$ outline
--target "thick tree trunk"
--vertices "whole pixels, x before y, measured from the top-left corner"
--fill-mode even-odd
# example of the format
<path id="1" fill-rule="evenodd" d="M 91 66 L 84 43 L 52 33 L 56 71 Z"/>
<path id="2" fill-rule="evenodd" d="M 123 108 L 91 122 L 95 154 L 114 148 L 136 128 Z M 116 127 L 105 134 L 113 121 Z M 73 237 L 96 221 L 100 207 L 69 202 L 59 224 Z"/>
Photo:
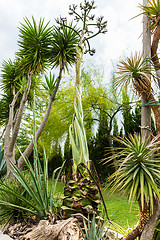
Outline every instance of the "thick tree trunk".
<path id="1" fill-rule="evenodd" d="M 145 227 L 142 233 L 140 240 L 151 240 L 153 239 L 154 229 L 155 231 L 155 226 L 159 216 L 160 208 L 160 204 L 158 199 L 155 199 L 154 202 L 154 207 L 153 212 L 149 220 L 145 226 Z"/>
<path id="2" fill-rule="evenodd" d="M 149 219 L 149 209 L 147 205 L 144 205 L 144 207 L 142 210 L 141 201 L 138 201 L 139 205 L 139 223 L 137 227 L 131 232 L 126 236 L 120 239 L 123 240 L 133 240 L 137 238 L 138 237 L 140 237 Z M 144 240 L 148 240 L 147 238 Z"/>
<path id="3" fill-rule="evenodd" d="M 159 60 L 157 53 L 159 43 L 160 35 L 160 21 L 159 21 L 156 28 L 154 32 L 152 43 L 151 50 L 151 55 L 153 63 L 156 69 L 160 69 L 160 65 Z"/>
<path id="4" fill-rule="evenodd" d="M 149 102 L 150 100 L 150 105 L 154 114 L 156 125 L 157 133 L 159 136 L 160 132 L 160 110 L 158 105 L 153 95 L 154 94 L 151 94 L 148 99 Z"/>
<path id="5" fill-rule="evenodd" d="M 53 93 L 50 97 L 48 106 L 43 119 L 36 133 L 36 141 L 38 141 L 39 137 L 40 137 L 43 130 L 46 124 L 49 117 L 53 102 L 55 100 L 56 94 L 58 90 L 60 82 L 62 78 L 62 74 L 64 67 L 63 63 L 62 66 L 61 66 L 57 82 Z M 33 146 L 33 141 L 31 141 L 23 153 L 23 155 L 26 159 L 27 158 L 29 157 L 33 150 L 34 144 Z M 22 155 L 18 160 L 18 168 L 21 169 L 22 169 L 24 165 L 24 161 Z"/>

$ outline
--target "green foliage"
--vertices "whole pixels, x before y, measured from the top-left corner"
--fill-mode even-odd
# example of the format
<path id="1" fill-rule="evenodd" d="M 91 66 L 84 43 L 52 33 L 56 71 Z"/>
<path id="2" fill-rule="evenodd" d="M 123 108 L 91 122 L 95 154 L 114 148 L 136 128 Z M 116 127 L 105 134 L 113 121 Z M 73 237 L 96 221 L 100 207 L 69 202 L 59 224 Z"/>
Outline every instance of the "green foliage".
<path id="1" fill-rule="evenodd" d="M 123 120 L 123 124 L 124 128 L 125 136 L 128 136 L 128 134 L 133 134 L 135 130 L 134 127 L 134 123 L 131 111 L 131 107 L 129 103 L 130 101 L 129 102 L 129 97 L 125 91 L 123 89 L 122 94 L 122 100 L 123 106 L 122 110 Z"/>
<path id="2" fill-rule="evenodd" d="M 47 92 L 48 92 L 50 96 L 52 95 L 55 88 L 55 87 L 57 80 L 56 78 L 55 80 L 55 76 L 54 73 L 52 77 L 51 71 L 49 77 L 45 74 L 45 79 L 46 83 L 42 83 L 42 85 Z"/>
<path id="3" fill-rule="evenodd" d="M 141 13 L 144 14 L 148 16 L 149 16 L 151 22 L 151 26 L 152 34 L 157 25 L 159 21 L 160 13 L 160 1 L 158 0 L 149 0 L 148 3 L 148 5 L 147 6 L 140 4 L 140 8 L 141 8 L 143 12 Z"/>
<path id="4" fill-rule="evenodd" d="M 160 238 L 160 217 L 159 217 L 155 227 L 155 231 L 153 236 L 153 240 L 159 240 Z"/>
<path id="5" fill-rule="evenodd" d="M 5 94 L 13 94 L 13 91 L 17 92 L 17 89 L 19 89 L 18 83 L 20 82 L 20 77 L 21 79 L 20 73 L 20 69 L 18 67 L 18 61 L 13 61 L 10 59 L 7 61 L 3 61 L 2 63 L 1 72 L 2 70 L 1 77 L 1 85 L 0 85 L 2 90 L 3 90 Z"/>
<path id="6" fill-rule="evenodd" d="M 10 95 L 8 94 L 6 95 L 2 95 L 2 98 L 0 100 L 0 125 L 3 126 L 7 124 L 9 115 L 9 110 L 8 105 L 11 104 L 13 96 L 10 94 Z"/>
<path id="7" fill-rule="evenodd" d="M 6 220 L 7 215 L 7 221 L 15 217 L 19 219 L 19 213 L 21 216 L 28 215 L 34 215 L 38 217 L 45 217 L 52 213 L 55 207 L 55 202 L 54 203 L 55 198 L 55 194 L 57 183 L 63 167 L 57 169 L 53 171 L 51 187 L 49 185 L 48 164 L 48 160 L 46 159 L 45 150 L 44 153 L 43 170 L 37 153 L 35 134 L 36 129 L 35 128 L 35 103 L 34 108 L 33 114 L 34 118 L 34 137 L 33 141 L 34 145 L 34 160 L 33 167 L 28 159 L 23 158 L 25 162 L 28 175 L 27 180 L 25 174 L 21 171 L 11 162 L 10 163 L 12 167 L 12 172 L 15 178 L 15 181 L 12 181 L 12 188 L 10 183 L 1 182 L 0 186 L 0 190 L 2 198 L 0 200 L 0 207 L 5 209 L 2 212 L 1 218 L 2 222 Z M 57 174 L 56 180 L 54 182 L 55 174 Z M 18 183 L 18 187 L 13 184 Z M 19 189 L 23 189 L 20 193 Z M 59 171 L 57 175 L 58 169 Z"/>
<path id="8" fill-rule="evenodd" d="M 104 221 L 103 223 L 100 223 L 100 218 L 97 223 L 96 220 L 95 216 L 94 214 L 92 219 L 91 220 L 88 215 L 88 226 L 87 224 L 86 226 L 86 222 L 83 218 L 84 229 L 84 233 L 83 231 L 80 227 L 80 229 L 84 240 L 107 240 L 108 238 L 107 233 L 108 229 L 106 230 L 104 225 Z"/>
<path id="9" fill-rule="evenodd" d="M 18 46 L 19 44 L 19 49 L 17 53 L 18 58 L 20 58 L 20 66 L 22 73 L 24 70 L 27 74 L 28 72 L 33 70 L 33 71 L 38 73 L 41 72 L 48 66 L 50 53 L 51 49 L 51 44 L 53 40 L 52 34 L 53 28 L 49 26 L 49 22 L 46 24 L 44 24 L 44 19 L 40 19 L 39 23 L 37 24 L 34 18 L 32 16 L 32 22 L 27 18 L 24 19 L 25 24 L 21 23 L 19 30 L 20 34 L 19 35 Z"/>
<path id="10" fill-rule="evenodd" d="M 49 156 L 48 167 L 48 171 L 50 176 L 52 176 L 53 171 L 58 168 L 61 167 L 64 161 L 62 154 L 61 147 L 58 143 L 59 142 L 55 142 L 54 147 L 53 145 L 51 152 L 52 150 L 50 157 Z"/>
<path id="11" fill-rule="evenodd" d="M 93 162 L 100 178 L 101 182 L 105 182 L 106 178 L 112 174 L 114 170 L 114 167 L 110 165 L 111 166 L 107 166 L 102 163 L 102 159 L 104 159 L 106 152 L 106 150 L 109 146 L 109 141 L 107 133 L 103 126 L 108 126 L 106 115 L 105 116 L 104 112 L 100 112 L 99 116 L 101 124 L 103 122 L 102 126 L 99 122 L 99 124 L 98 129 L 96 135 L 96 136 L 91 138 L 89 144 L 89 148 L 90 158 Z"/>
<path id="12" fill-rule="evenodd" d="M 119 137 L 115 139 L 123 145 L 119 152 L 114 155 L 109 157 L 108 161 L 118 158 L 118 164 L 119 168 L 113 175 L 109 177 L 110 184 L 112 187 L 112 191 L 117 191 L 115 190 L 126 192 L 129 196 L 129 201 L 132 203 L 135 199 L 141 201 L 142 209 L 146 203 L 150 208 L 152 212 L 153 208 L 153 199 L 157 197 L 160 198 L 159 191 L 159 182 L 160 178 L 159 173 L 160 169 L 158 153 L 157 152 L 158 148 L 158 144 L 155 139 L 148 143 L 148 139 L 144 142 L 141 135 L 134 134 L 133 136 L 129 134 L 129 138 L 124 138 Z"/>
<path id="13" fill-rule="evenodd" d="M 151 84 L 150 80 L 147 75 L 149 74 L 150 75 L 155 79 L 156 79 L 155 72 L 154 74 L 154 69 L 153 65 L 149 64 L 147 64 L 148 59 L 144 56 L 136 53 L 135 56 L 127 57 L 125 61 L 121 61 L 119 65 L 118 66 L 118 75 L 115 81 L 115 88 L 118 89 L 119 87 L 123 87 L 127 88 L 130 83 L 133 84 L 134 87 L 139 94 L 143 93 L 141 92 L 146 92 L 146 94 L 150 93 L 151 89 Z M 145 82 L 144 80 L 145 77 Z"/>
<path id="14" fill-rule="evenodd" d="M 6 164 L 4 156 L 4 150 L 1 150 L 1 146 L 0 149 L 0 180 L 2 177 L 2 175 L 3 177 L 6 173 L 7 168 L 6 170 Z"/>
<path id="15" fill-rule="evenodd" d="M 0 223 L 1 225 L 6 224 L 10 222 L 16 222 L 24 220 L 28 215 L 33 215 L 34 207 L 32 209 L 32 203 L 33 203 L 32 199 L 23 186 L 17 179 L 5 179 L 5 183 L 3 179 L 0 182 Z M 29 176 L 27 172 L 22 172 L 23 176 L 28 184 L 29 184 Z M 23 202 L 23 198 L 27 199 L 28 202 L 24 201 Z M 17 197 L 21 195 L 21 198 Z"/>
<path id="16" fill-rule="evenodd" d="M 73 65 L 71 64 L 75 63 L 76 57 L 76 47 L 78 43 L 78 36 L 76 32 L 76 26 L 73 26 L 72 22 L 70 25 L 69 23 L 69 27 L 64 26 L 64 25 L 59 28 L 54 26 L 53 33 L 52 46 L 50 54 L 50 60 L 53 64 L 54 67 L 62 66 L 62 63 L 67 69 L 68 67 L 68 65 Z"/>
<path id="17" fill-rule="evenodd" d="M 72 149 L 73 161 L 73 174 L 75 174 L 77 170 L 77 166 L 81 163 L 83 163 L 87 166 L 89 166 L 89 155 L 87 142 L 85 130 L 83 122 L 83 112 L 81 100 L 81 94 L 80 90 L 77 85 L 76 88 L 76 97 L 74 107 L 75 113 L 73 119 L 72 124 L 69 129 L 70 136 L 71 140 Z"/>

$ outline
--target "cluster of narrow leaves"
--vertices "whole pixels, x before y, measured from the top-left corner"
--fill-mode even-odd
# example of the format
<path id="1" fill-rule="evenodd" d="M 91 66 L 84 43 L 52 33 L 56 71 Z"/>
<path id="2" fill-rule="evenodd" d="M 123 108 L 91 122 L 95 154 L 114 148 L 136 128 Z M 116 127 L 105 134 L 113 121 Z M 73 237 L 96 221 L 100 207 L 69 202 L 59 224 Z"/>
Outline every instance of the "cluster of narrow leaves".
<path id="1" fill-rule="evenodd" d="M 148 4 L 147 6 L 140 4 L 140 8 L 141 8 L 143 12 L 141 13 L 146 15 L 150 18 L 151 22 L 151 31 L 153 32 L 159 21 L 160 13 L 160 1 L 158 0 L 148 0 Z"/>
<path id="2" fill-rule="evenodd" d="M 104 240 L 108 239 L 108 229 L 105 229 L 104 222 L 102 223 L 100 222 L 100 218 L 97 223 L 96 219 L 94 214 L 92 219 L 89 218 L 89 214 L 88 217 L 88 225 L 87 225 L 85 220 L 83 219 L 84 228 L 84 232 L 81 227 L 80 229 L 84 240 Z"/>
<path id="3" fill-rule="evenodd" d="M 32 16 L 32 20 L 33 24 L 30 22 L 28 18 L 24 19 L 25 23 L 20 25 L 22 26 L 19 29 L 20 34 L 19 35 L 18 46 L 19 44 L 19 50 L 17 54 L 18 58 L 19 56 L 21 60 L 21 68 L 27 72 L 33 70 L 36 72 L 39 72 L 45 69 L 48 65 L 48 59 L 51 48 L 52 36 L 53 29 L 52 27 L 48 27 L 49 23 L 49 21 L 46 25 L 44 22 L 44 19 L 40 19 L 38 26 L 34 18 Z"/>
<path id="4" fill-rule="evenodd" d="M 72 22 L 69 26 L 63 25 L 59 28 L 55 26 L 54 25 L 53 32 L 53 40 L 51 44 L 52 48 L 50 54 L 50 60 L 53 65 L 53 67 L 56 67 L 64 65 L 67 69 L 68 67 L 68 65 L 73 65 L 71 64 L 75 63 L 76 57 L 76 47 L 78 43 L 79 37 L 77 34 L 76 30 L 76 26 L 73 26 Z"/>
<path id="5" fill-rule="evenodd" d="M 108 179 L 110 183 L 111 189 L 113 192 L 117 190 L 120 191 L 125 192 L 129 195 L 129 200 L 131 203 L 135 200 L 141 200 L 142 210 L 145 204 L 149 205 L 152 212 L 153 208 L 153 204 L 154 198 L 160 198 L 159 190 L 160 174 L 160 161 L 158 152 L 159 146 L 158 148 L 159 144 L 156 138 L 152 140 L 149 144 L 147 138 L 145 142 L 141 135 L 134 134 L 133 136 L 130 134 L 128 138 L 124 138 L 119 137 L 114 139 L 120 143 L 122 147 L 118 148 L 116 154 L 107 158 L 107 162 L 110 162 L 111 160 L 116 161 L 117 159 L 118 170 L 112 175 Z"/>
<path id="6" fill-rule="evenodd" d="M 83 112 L 81 100 L 81 91 L 76 85 L 76 99 L 74 104 L 74 108 L 75 112 L 73 119 L 72 124 L 69 129 L 70 136 L 71 140 L 72 147 L 73 163 L 73 174 L 74 172 L 74 175 L 77 170 L 77 165 L 78 167 L 79 163 L 83 163 L 87 166 L 89 166 L 89 155 L 87 142 L 86 135 L 83 122 Z"/>
<path id="7" fill-rule="evenodd" d="M 134 56 L 128 57 L 124 60 L 119 63 L 117 67 L 118 67 L 117 75 L 116 79 L 114 83 L 115 84 L 115 88 L 117 89 L 120 87 L 125 86 L 126 90 L 130 83 L 133 84 L 133 85 L 135 89 L 139 94 L 146 93 L 147 95 L 150 94 L 151 90 L 151 82 L 149 77 L 147 76 L 150 75 L 155 79 L 157 79 L 156 78 L 153 65 L 151 65 L 149 59 L 145 57 L 141 54 L 136 53 Z"/>
<path id="8" fill-rule="evenodd" d="M 0 220 L 3 224 L 14 219 L 11 218 L 18 218 L 23 215 L 23 216 L 27 215 L 40 217 L 46 217 L 53 214 L 55 209 L 54 203 L 55 201 L 55 194 L 57 183 L 61 173 L 63 166 L 65 162 L 63 163 L 62 167 L 55 169 L 53 172 L 51 184 L 49 184 L 48 166 L 48 162 L 44 150 L 43 168 L 40 162 L 37 151 L 35 133 L 36 133 L 35 116 L 35 102 L 34 100 L 33 121 L 34 121 L 33 128 L 33 132 L 34 154 L 34 158 L 33 167 L 28 159 L 24 158 L 24 157 L 20 150 L 19 150 L 24 160 L 27 169 L 27 173 L 22 171 L 15 165 L 10 161 L 12 167 L 11 171 L 12 171 L 14 177 L 8 183 L 3 181 L 0 182 L 0 207 L 1 211 Z M 26 179 L 26 175 L 28 176 Z"/>

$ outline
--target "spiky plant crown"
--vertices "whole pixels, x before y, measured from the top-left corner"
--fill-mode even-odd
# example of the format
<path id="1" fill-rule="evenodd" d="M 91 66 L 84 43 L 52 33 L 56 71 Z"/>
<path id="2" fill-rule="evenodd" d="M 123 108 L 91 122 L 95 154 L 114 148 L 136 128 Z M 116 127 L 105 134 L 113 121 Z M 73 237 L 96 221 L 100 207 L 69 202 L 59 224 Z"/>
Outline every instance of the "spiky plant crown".
<path id="1" fill-rule="evenodd" d="M 117 190 L 128 193 L 129 199 L 131 203 L 136 199 L 141 201 L 142 209 L 146 203 L 150 208 L 152 212 L 153 208 L 153 202 L 156 197 L 160 198 L 159 190 L 160 174 L 160 162 L 159 155 L 156 151 L 160 148 L 156 138 L 152 140 L 149 144 L 147 138 L 144 142 L 142 135 L 138 135 L 134 134 L 133 136 L 131 134 L 128 138 L 124 138 L 119 137 L 114 139 L 120 143 L 122 147 L 117 149 L 117 154 L 116 154 L 105 159 L 109 162 L 117 159 L 118 169 L 114 174 L 109 177 L 110 186 L 112 186 L 111 189 L 113 192 Z"/>
<path id="2" fill-rule="evenodd" d="M 121 61 L 117 66 L 118 70 L 117 72 L 117 76 L 114 85 L 115 83 L 115 87 L 117 90 L 117 88 L 125 86 L 125 88 L 127 88 L 129 84 L 133 84 L 134 87 L 136 91 L 139 95 L 142 95 L 144 93 L 148 96 L 151 92 L 152 91 L 151 86 L 151 81 L 149 77 L 147 76 L 152 76 L 155 80 L 156 78 L 153 65 L 151 63 L 150 65 L 150 60 L 142 55 L 142 54 L 135 53 L 135 56 L 131 55 L 131 57 L 127 57 L 126 60 Z"/>

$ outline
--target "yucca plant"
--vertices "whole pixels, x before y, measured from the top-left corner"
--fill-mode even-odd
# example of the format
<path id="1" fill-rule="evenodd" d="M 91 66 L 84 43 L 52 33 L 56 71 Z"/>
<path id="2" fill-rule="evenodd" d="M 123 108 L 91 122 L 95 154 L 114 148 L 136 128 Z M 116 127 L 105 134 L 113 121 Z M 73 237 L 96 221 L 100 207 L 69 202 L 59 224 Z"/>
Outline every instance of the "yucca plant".
<path id="1" fill-rule="evenodd" d="M 133 86 L 138 94 L 140 95 L 144 93 L 147 95 L 150 95 L 151 93 L 151 82 L 149 77 L 147 76 L 150 75 L 155 79 L 156 79 L 156 75 L 155 74 L 153 65 L 149 64 L 148 64 L 150 60 L 141 54 L 135 53 L 135 56 L 131 55 L 131 57 L 127 57 L 125 60 L 121 61 L 120 62 L 117 66 L 118 70 L 116 79 L 114 83 L 115 84 L 115 88 L 117 89 L 120 87 L 125 86 L 125 88 L 127 88 L 129 84 L 133 84 Z"/>
<path id="2" fill-rule="evenodd" d="M 34 162 L 32 166 L 29 160 L 24 158 L 23 154 L 21 153 L 26 165 L 27 170 L 28 174 L 28 178 L 26 178 L 24 172 L 20 170 L 10 160 L 12 174 L 14 175 L 15 179 L 14 178 L 10 180 L 9 184 L 2 182 L 0 184 L 0 190 L 2 198 L 0 198 L 0 206 L 3 210 L 1 216 L 2 222 L 6 220 L 5 214 L 9 217 L 7 219 L 8 221 L 16 217 L 13 213 L 17 214 L 21 213 L 22 216 L 26 215 L 35 216 L 39 218 L 47 217 L 50 215 L 54 214 L 54 206 L 55 194 L 57 183 L 61 173 L 64 163 L 63 163 L 62 167 L 58 168 L 53 172 L 51 186 L 49 186 L 48 165 L 48 161 L 44 152 L 43 168 L 40 162 L 37 151 L 36 142 L 36 133 L 35 110 L 35 100 L 33 106 L 34 107 L 33 114 L 33 119 L 34 121 L 33 128 L 34 158 Z M 14 184 L 18 184 L 20 186 L 17 188 L 14 187 Z M 12 213 L 9 216 L 8 212 Z M 56 179 L 54 178 L 57 173 Z M 23 191 L 19 191 L 20 188 Z"/>
<path id="3" fill-rule="evenodd" d="M 96 220 L 95 215 L 92 216 L 94 217 L 90 219 L 88 214 L 88 224 L 86 224 L 86 221 L 83 217 L 84 232 L 83 230 L 80 226 L 80 230 L 82 234 L 83 240 L 107 240 L 108 238 L 108 229 L 105 229 L 104 223 L 105 222 L 101 223 L 99 218 L 98 223 Z"/>
<path id="4" fill-rule="evenodd" d="M 160 1 L 158 0 L 148 0 L 148 5 L 146 6 L 142 4 L 140 4 L 140 8 L 142 9 L 142 13 L 141 14 L 149 15 L 147 16 L 150 18 L 151 22 L 151 28 L 152 32 L 154 31 L 156 26 L 158 25 L 160 14 Z"/>
<path id="5" fill-rule="evenodd" d="M 134 134 L 133 136 L 129 134 L 129 138 L 122 138 L 120 137 L 113 139 L 119 142 L 123 147 L 117 149 L 117 153 L 113 156 L 108 157 L 107 160 L 108 162 L 112 160 L 118 159 L 117 163 L 118 169 L 114 174 L 109 177 L 108 181 L 110 182 L 109 186 L 111 187 L 111 192 L 118 191 L 125 192 L 128 194 L 129 202 L 132 204 L 133 201 L 138 201 L 139 207 L 139 224 L 133 232 L 135 238 L 141 234 L 143 230 L 146 223 L 148 222 L 150 215 L 153 211 L 154 201 L 156 198 L 160 199 L 159 189 L 160 175 L 160 163 L 159 154 L 156 152 L 159 148 L 159 144 L 155 138 L 149 143 L 147 138 L 145 142 L 141 135 Z"/>
<path id="6" fill-rule="evenodd" d="M 53 40 L 51 45 L 50 60 L 53 65 L 53 67 L 62 67 L 62 66 L 67 69 L 68 69 L 68 66 L 72 66 L 76 61 L 76 45 L 77 47 L 79 37 L 77 33 L 77 27 L 71 23 L 67 26 L 69 27 L 63 25 L 59 28 L 55 26 L 54 25 L 53 32 Z"/>
<path id="7" fill-rule="evenodd" d="M 33 16 L 32 18 L 32 22 L 27 18 L 24 19 L 25 23 L 21 23 L 21 25 L 19 29 L 20 34 L 19 35 L 18 46 L 19 44 L 19 49 L 17 53 L 17 57 L 20 58 L 20 62 L 21 70 L 26 72 L 30 71 L 39 72 L 44 71 L 48 66 L 49 62 L 48 60 L 50 55 L 52 39 L 52 33 L 53 29 L 51 25 L 50 27 L 48 21 L 45 25 L 44 21 L 45 20 L 41 18 L 38 24 L 38 26 L 34 18 Z"/>

